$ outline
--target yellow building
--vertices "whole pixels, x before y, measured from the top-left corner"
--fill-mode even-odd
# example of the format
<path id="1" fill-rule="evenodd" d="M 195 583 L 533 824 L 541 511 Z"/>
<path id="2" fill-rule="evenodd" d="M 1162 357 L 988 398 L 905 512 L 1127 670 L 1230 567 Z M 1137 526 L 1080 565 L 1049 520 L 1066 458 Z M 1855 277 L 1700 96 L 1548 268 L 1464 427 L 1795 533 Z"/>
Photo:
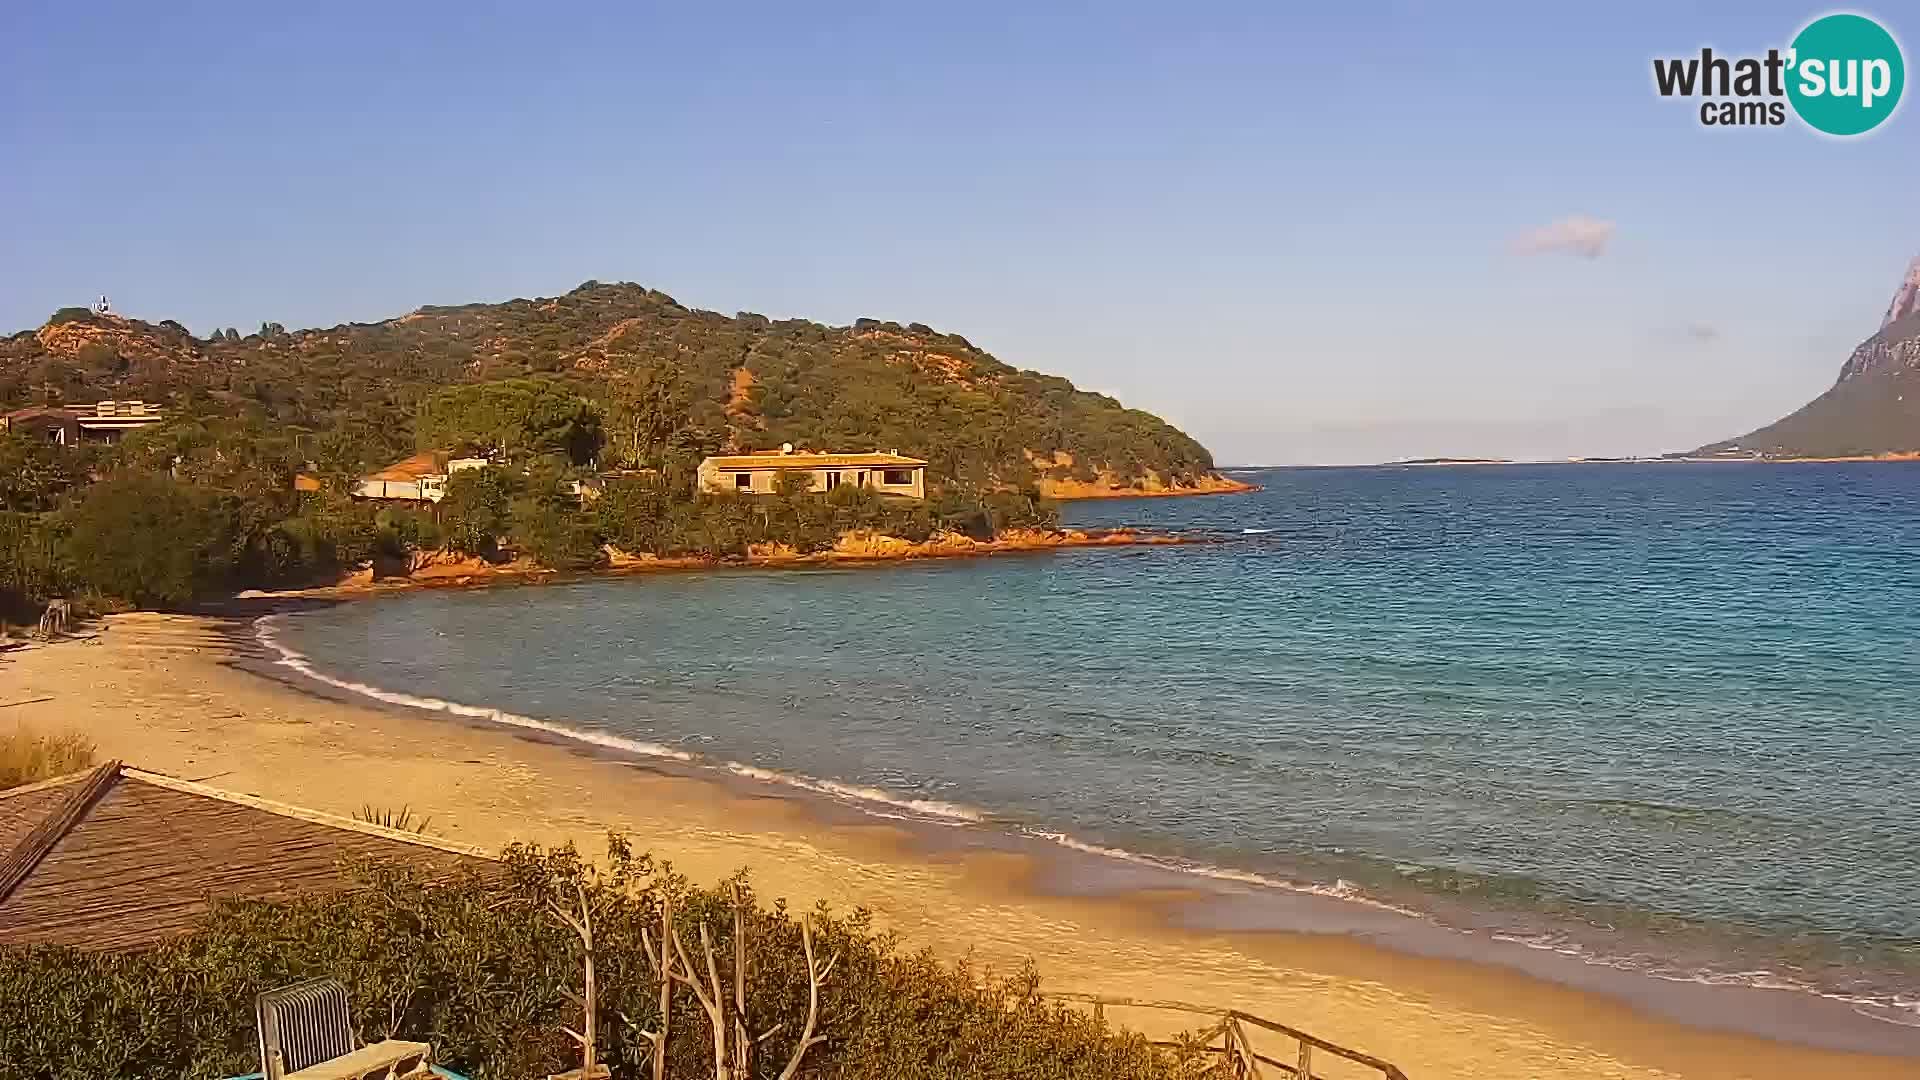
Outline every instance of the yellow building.
<path id="1" fill-rule="evenodd" d="M 878 493 L 924 500 L 926 461 L 900 455 L 897 451 L 860 453 L 820 453 L 798 450 L 787 444 L 779 450 L 708 457 L 701 462 L 697 474 L 697 487 L 703 491 L 770 494 L 778 491 L 781 476 L 807 475 L 809 491 L 826 492 L 847 484 L 869 489 Z"/>

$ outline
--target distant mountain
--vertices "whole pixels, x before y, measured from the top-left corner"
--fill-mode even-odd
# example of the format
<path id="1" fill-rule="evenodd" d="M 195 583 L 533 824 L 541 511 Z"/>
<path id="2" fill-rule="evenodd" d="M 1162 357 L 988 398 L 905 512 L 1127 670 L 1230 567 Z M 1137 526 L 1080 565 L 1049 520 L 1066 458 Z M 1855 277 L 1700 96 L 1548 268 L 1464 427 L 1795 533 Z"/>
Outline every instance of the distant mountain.
<path id="1" fill-rule="evenodd" d="M 229 328 L 202 339 L 175 322 L 152 323 L 64 308 L 43 327 L 0 339 L 0 409 L 45 401 L 132 398 L 169 402 L 174 412 L 251 417 L 300 436 L 308 452 L 342 467 L 386 462 L 415 450 L 413 425 L 419 401 L 446 385 L 536 375 L 561 379 L 604 406 L 610 430 L 636 433 L 608 439 L 610 456 L 632 446 L 633 464 L 658 464 L 667 455 L 775 447 L 785 442 L 823 450 L 896 450 L 929 459 L 934 477 L 985 486 L 1033 485 L 1062 496 L 1143 491 L 1232 489 L 1201 444 L 1157 417 L 1050 375 L 1008 366 L 955 333 L 868 319 L 844 326 L 688 309 L 664 293 L 637 285 L 589 282 L 559 297 L 456 306 L 431 306 L 385 321 L 292 332 L 270 322 L 248 335 Z M 623 414 L 637 409 L 650 426 L 643 437 Z"/>
<path id="2" fill-rule="evenodd" d="M 1696 454 L 1721 456 L 1820 457 L 1866 456 L 1920 452 L 1920 259 L 1914 260 L 1895 292 L 1879 330 L 1852 351 L 1831 388 L 1789 416 L 1745 436 L 1701 448 Z"/>

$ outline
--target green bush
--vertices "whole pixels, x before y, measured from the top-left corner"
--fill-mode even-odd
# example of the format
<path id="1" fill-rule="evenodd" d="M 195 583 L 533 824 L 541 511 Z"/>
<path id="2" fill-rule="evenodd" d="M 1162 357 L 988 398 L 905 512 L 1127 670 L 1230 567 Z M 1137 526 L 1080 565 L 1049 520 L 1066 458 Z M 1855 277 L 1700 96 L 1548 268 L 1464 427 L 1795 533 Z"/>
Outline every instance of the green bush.
<path id="1" fill-rule="evenodd" d="M 528 556 L 541 565 L 555 570 L 577 570 L 593 567 L 604 561 L 604 554 L 593 517 L 575 508 L 532 497 L 524 497 L 513 502 L 511 537 L 516 552 Z"/>
<path id="2" fill-rule="evenodd" d="M 673 501 L 659 476 L 620 477 L 608 484 L 593 508 L 599 533 L 615 547 L 632 555 L 660 551 L 673 511 Z"/>
<path id="3" fill-rule="evenodd" d="M 67 492 L 86 482 L 88 455 L 76 448 L 57 445 L 47 440 L 30 438 L 11 432 L 0 434 L 0 511 L 41 512 L 54 509 Z"/>
<path id="4" fill-rule="evenodd" d="M 13 616 L 25 621 L 38 615 L 39 602 L 62 591 L 63 575 L 57 559 L 57 520 L 54 516 L 0 511 L 0 617 Z"/>
<path id="5" fill-rule="evenodd" d="M 198 593 L 224 581 L 234 561 L 235 528 L 229 507 L 208 490 L 179 483 L 161 475 L 134 472 L 116 475 L 89 487 L 81 501 L 66 514 L 65 553 L 73 578 L 110 596 L 144 607 L 174 607 L 188 602 Z"/>
<path id="6" fill-rule="evenodd" d="M 659 1030 L 657 989 L 641 931 L 658 932 L 660 905 L 671 894 L 681 935 L 698 956 L 701 923 L 708 927 L 722 971 L 730 974 L 734 927 L 729 889 L 698 890 L 615 837 L 604 870 L 588 869 L 572 850 L 511 849 L 500 873 L 432 883 L 404 870 L 368 869 L 365 890 L 281 902 L 227 902 L 193 935 L 143 951 L 101 954 L 40 947 L 0 951 L 0 1074 L 75 1080 L 117 1076 L 221 1076 L 258 1068 L 251 1000 L 262 989 L 322 975 L 346 984 L 361 1037 L 432 1041 L 437 1059 L 480 1080 L 521 1080 L 577 1065 L 579 1056 L 561 1026 L 578 1027 L 579 1009 L 565 997 L 581 980 L 580 941 L 547 911 L 551 901 L 573 907 L 576 886 L 584 891 L 594 926 L 601 1056 L 622 1077 L 648 1076 L 649 1046 L 640 1029 Z M 808 1054 L 804 1076 L 842 1080 L 998 1080 L 1097 1077 L 1107 1080 L 1168 1080 L 1196 1075 L 1193 1061 L 1106 1029 L 1101 1020 L 1041 1000 L 1030 971 L 1002 981 L 898 951 L 890 937 L 874 932 L 864 911 L 838 918 L 822 910 L 814 915 L 816 951 L 839 957 L 822 990 L 819 1044 Z M 809 989 L 798 924 L 781 903 L 761 907 L 740 880 L 747 903 L 748 1027 L 773 1033 L 755 1051 L 764 1075 L 777 1073 L 804 1027 Z M 713 1065 L 708 1020 L 689 991 L 674 988 L 667 1074 L 677 1080 L 711 1077 Z"/>
<path id="7" fill-rule="evenodd" d="M 464 469 L 448 478 L 445 498 L 438 504 L 446 547 L 457 552 L 486 557 L 494 554 L 499 538 L 506 533 L 510 523 L 510 510 L 513 493 L 510 481 L 504 470 L 495 468 Z"/>
<path id="8" fill-rule="evenodd" d="M 983 491 L 951 487 L 941 492 L 934 501 L 932 513 L 947 528 L 984 541 L 1004 530 L 1017 528 L 1046 529 L 1058 528 L 1057 504 L 1030 489 L 1015 491 Z"/>
<path id="9" fill-rule="evenodd" d="M 374 511 L 374 554 L 404 559 L 413 550 L 438 550 L 447 544 L 447 533 L 442 523 L 436 519 L 432 512 L 402 505 L 385 505 Z"/>

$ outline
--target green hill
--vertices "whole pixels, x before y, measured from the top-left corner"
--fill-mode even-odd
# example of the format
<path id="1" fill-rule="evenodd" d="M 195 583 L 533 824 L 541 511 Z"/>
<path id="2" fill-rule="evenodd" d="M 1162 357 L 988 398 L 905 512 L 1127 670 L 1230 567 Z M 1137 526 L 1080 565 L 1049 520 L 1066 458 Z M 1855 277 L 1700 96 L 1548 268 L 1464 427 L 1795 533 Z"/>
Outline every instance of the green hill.
<path id="1" fill-rule="evenodd" d="M 231 329 L 200 339 L 175 322 L 148 323 L 64 308 L 47 326 L 0 340 L 0 407 L 45 401 L 132 398 L 168 402 L 177 414 L 254 418 L 300 436 L 303 450 L 332 473 L 384 463 L 415 450 L 414 421 L 423 398 L 447 386 L 539 374 L 558 377 L 601 406 L 607 423 L 607 464 L 656 465 L 670 457 L 793 444 L 822 449 L 896 449 L 928 459 L 934 482 L 1074 491 L 1214 485 L 1212 457 L 1200 443 L 1150 414 L 1076 388 L 1064 379 L 1006 365 L 959 336 L 920 325 L 861 320 L 848 327 L 688 309 L 661 292 L 637 285 L 587 283 L 560 297 L 421 309 L 383 322 L 290 332 L 270 323 L 245 336 Z"/>

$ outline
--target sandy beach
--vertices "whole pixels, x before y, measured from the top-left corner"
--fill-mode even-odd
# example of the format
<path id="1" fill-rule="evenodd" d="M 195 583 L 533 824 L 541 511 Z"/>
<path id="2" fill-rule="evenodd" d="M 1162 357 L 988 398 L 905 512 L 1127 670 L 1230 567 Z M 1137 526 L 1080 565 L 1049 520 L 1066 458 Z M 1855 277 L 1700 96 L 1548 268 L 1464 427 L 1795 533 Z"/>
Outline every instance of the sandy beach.
<path id="1" fill-rule="evenodd" d="M 1060 896 L 1042 886 L 1034 861 L 1019 855 L 941 850 L 877 819 L 825 814 L 805 799 L 767 787 L 706 781 L 598 756 L 577 745 L 315 694 L 250 669 L 269 660 L 249 649 L 245 621 L 137 613 L 109 618 L 95 638 L 0 653 L 0 725 L 86 732 L 108 756 L 151 770 L 333 813 L 406 804 L 444 838 L 495 849 L 514 840 L 575 844 L 594 854 L 608 829 L 619 829 L 697 880 L 711 881 L 745 865 L 766 895 L 868 908 L 907 944 L 1008 969 L 1031 956 L 1049 989 L 1205 1002 L 1245 1009 L 1393 1061 L 1414 1077 L 1606 1078 L 1920 1077 L 1920 1060 L 1833 1052 L 1673 1023 L 1611 999 L 1491 966 L 1399 954 L 1341 935 L 1207 933 L 1178 929 L 1166 916 L 1178 895 Z M 1170 1026 L 1156 1015 L 1113 1010 L 1115 1021 L 1157 1033 Z"/>

